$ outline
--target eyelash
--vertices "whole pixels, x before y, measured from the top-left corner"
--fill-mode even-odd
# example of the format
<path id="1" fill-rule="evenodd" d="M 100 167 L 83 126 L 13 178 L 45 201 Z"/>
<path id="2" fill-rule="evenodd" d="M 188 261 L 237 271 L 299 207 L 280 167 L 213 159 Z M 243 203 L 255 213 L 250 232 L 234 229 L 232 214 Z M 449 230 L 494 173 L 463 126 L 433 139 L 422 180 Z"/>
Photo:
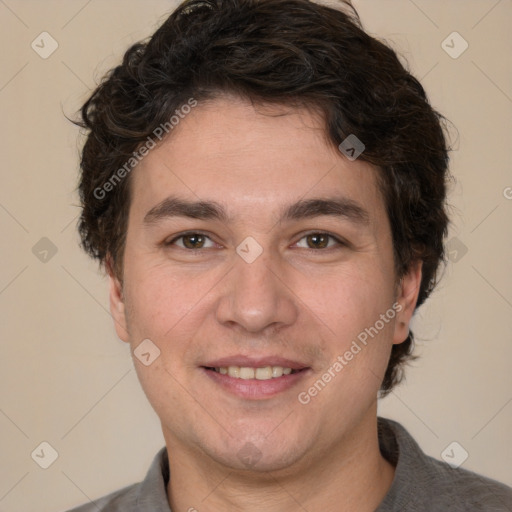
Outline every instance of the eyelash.
<path id="1" fill-rule="evenodd" d="M 324 235 L 335 241 L 338 247 L 338 248 L 349 245 L 338 237 L 328 232 L 322 231 L 310 231 L 312 232 L 305 233 L 296 243 L 309 236 L 314 235 Z M 189 231 L 181 234 L 168 241 L 164 241 L 163 245 L 166 247 L 169 247 L 175 244 L 175 242 L 187 236 L 194 235 L 199 235 L 204 237 L 211 241 L 212 241 L 210 237 L 205 233 L 200 231 Z M 206 248 L 191 249 L 184 247 L 178 247 L 181 249 L 191 252 L 198 252 L 210 249 Z M 337 247 L 325 247 L 327 248 L 320 249 L 306 248 L 306 250 L 317 252 L 322 251 L 326 251 Z"/>

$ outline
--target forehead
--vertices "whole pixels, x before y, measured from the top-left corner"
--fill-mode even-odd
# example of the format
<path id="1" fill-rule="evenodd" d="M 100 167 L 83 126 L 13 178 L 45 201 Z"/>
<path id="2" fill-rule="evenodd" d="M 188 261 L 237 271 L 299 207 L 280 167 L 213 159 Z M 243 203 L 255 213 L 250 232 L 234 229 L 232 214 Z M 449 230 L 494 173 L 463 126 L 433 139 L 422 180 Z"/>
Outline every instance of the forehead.
<path id="1" fill-rule="evenodd" d="M 261 215 L 283 211 L 283 206 L 302 199 L 342 195 L 363 205 L 373 219 L 379 216 L 383 209 L 382 197 L 377 188 L 376 169 L 362 160 L 350 161 L 328 140 L 324 121 L 318 113 L 308 109 L 300 109 L 279 105 L 253 106 L 249 101 L 229 96 L 200 104 L 181 118 L 168 137 L 147 155 L 132 172 L 132 212 L 139 218 L 169 195 L 181 197 L 190 201 L 214 201 L 223 205 L 228 215 L 234 217 L 237 213 L 257 211 Z"/>

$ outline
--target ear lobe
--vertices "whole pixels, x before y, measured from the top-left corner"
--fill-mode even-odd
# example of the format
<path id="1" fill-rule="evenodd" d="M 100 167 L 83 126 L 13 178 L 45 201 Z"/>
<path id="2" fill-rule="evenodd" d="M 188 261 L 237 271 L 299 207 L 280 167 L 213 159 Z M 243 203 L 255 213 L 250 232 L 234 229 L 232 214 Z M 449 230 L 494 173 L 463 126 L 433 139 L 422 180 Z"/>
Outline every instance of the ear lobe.
<path id="1" fill-rule="evenodd" d="M 399 344 L 405 341 L 409 334 L 409 325 L 416 306 L 420 288 L 422 276 L 422 261 L 418 260 L 410 266 L 408 271 L 402 278 L 398 286 L 396 302 L 400 305 L 398 306 L 394 330 L 393 344 Z"/>
<path id="2" fill-rule="evenodd" d="M 114 273 L 112 262 L 110 257 L 107 257 L 105 265 L 109 278 L 109 298 L 111 315 L 114 321 L 116 332 L 120 339 L 125 342 L 129 342 L 129 338 L 126 319 L 124 298 L 123 293 L 123 288 L 121 283 Z"/>

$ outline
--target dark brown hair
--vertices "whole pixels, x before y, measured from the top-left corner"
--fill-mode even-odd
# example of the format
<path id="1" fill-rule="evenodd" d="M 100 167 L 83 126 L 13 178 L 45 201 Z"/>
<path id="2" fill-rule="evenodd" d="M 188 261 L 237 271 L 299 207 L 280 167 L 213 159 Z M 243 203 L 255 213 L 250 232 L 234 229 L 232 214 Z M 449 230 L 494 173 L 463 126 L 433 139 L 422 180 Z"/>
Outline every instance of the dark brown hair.
<path id="1" fill-rule="evenodd" d="M 103 265 L 110 262 L 117 277 L 122 281 L 122 263 L 130 202 L 129 173 L 106 191 L 105 185 L 162 124 L 168 123 L 174 112 L 192 98 L 198 101 L 213 99 L 222 93 L 231 93 L 254 102 L 313 108 L 324 116 L 327 138 L 337 146 L 352 133 L 365 144 L 365 150 L 359 158 L 375 165 L 392 231 L 396 272 L 399 279 L 418 258 L 423 262 L 423 272 L 417 307 L 423 303 L 436 285 L 439 265 L 445 261 L 443 243 L 448 223 L 445 201 L 448 172 L 448 150 L 443 128 L 444 118 L 431 107 L 422 86 L 404 67 L 393 50 L 364 31 L 354 10 L 336 9 L 306 0 L 187 0 L 180 5 L 148 40 L 136 44 L 127 50 L 121 64 L 110 71 L 82 108 L 80 125 L 87 129 L 87 138 L 82 151 L 79 189 L 82 211 L 79 227 L 83 248 Z M 412 357 L 413 337 L 412 331 L 405 342 L 394 346 L 381 389 L 382 396 L 401 380 L 403 363 Z"/>

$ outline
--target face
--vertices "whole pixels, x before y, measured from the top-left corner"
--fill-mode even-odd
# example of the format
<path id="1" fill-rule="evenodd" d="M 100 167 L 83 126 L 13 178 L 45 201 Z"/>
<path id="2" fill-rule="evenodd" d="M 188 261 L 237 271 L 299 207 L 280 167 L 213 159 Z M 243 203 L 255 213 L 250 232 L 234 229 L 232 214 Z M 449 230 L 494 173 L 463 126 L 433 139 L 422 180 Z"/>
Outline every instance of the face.
<path id="1" fill-rule="evenodd" d="M 175 127 L 172 134 L 142 160 L 131 176 L 132 193 L 124 257 L 123 286 L 111 275 L 111 307 L 119 337 L 136 349 L 145 339 L 145 365 L 135 356 L 134 363 L 144 391 L 161 420 L 166 443 L 231 468 L 284 470 L 340 450 L 349 435 L 375 417 L 376 398 L 393 344 L 405 340 L 418 292 L 421 270 L 418 265 L 398 283 L 394 271 L 391 231 L 373 167 L 359 160 L 350 161 L 326 140 L 323 121 L 312 112 L 281 107 L 255 107 L 241 99 L 225 97 L 197 106 Z"/>

